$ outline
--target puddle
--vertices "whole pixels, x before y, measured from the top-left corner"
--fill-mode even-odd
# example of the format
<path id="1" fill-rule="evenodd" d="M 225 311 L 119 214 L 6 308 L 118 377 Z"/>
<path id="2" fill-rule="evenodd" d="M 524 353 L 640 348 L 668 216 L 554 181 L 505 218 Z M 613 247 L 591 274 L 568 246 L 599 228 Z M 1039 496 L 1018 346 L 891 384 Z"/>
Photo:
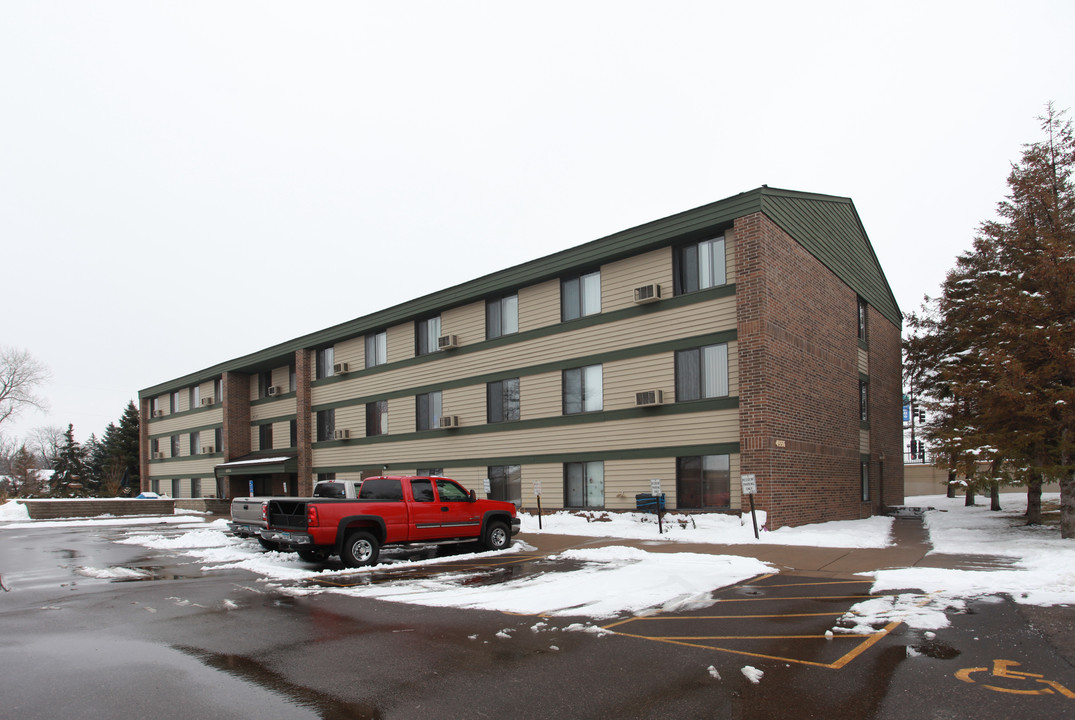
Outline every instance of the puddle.
<path id="1" fill-rule="evenodd" d="M 912 646 L 915 651 L 923 655 L 936 659 L 952 659 L 960 655 L 960 651 L 948 645 L 933 640 L 929 640 Z"/>

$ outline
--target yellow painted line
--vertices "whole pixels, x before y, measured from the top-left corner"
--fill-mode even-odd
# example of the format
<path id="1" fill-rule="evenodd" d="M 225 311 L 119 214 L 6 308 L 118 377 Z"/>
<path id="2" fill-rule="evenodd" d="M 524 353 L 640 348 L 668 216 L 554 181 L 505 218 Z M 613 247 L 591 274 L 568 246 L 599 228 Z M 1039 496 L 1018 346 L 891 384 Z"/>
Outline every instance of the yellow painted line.
<path id="1" fill-rule="evenodd" d="M 615 634 L 627 637 L 632 637 L 647 640 L 653 640 L 670 644 L 707 650 L 711 650 L 789 663 L 794 663 L 811 666 L 826 668 L 831 668 L 832 666 L 828 664 L 764 654 L 700 644 L 676 640 L 656 638 L 617 632 Z"/>
<path id="2" fill-rule="evenodd" d="M 736 635 L 714 636 L 645 636 L 651 639 L 668 640 L 759 640 L 784 639 L 790 640 L 807 639 L 823 639 L 832 640 L 848 638 L 866 638 L 873 637 L 873 633 L 843 634 L 830 636 L 822 635 L 762 635 L 746 636 Z"/>
<path id="3" fill-rule="evenodd" d="M 901 621 L 892 621 L 879 632 L 872 636 L 856 648 L 851 651 L 839 660 L 832 664 L 832 669 L 840 669 L 871 647 L 901 624 Z"/>
<path id="4" fill-rule="evenodd" d="M 655 620 L 688 620 L 713 619 L 769 618 L 806 617 L 820 617 L 843 616 L 846 612 L 827 612 L 823 613 L 776 614 L 747 614 L 725 615 L 673 616 L 641 616 L 628 619 L 620 622 Z"/>
<path id="5" fill-rule="evenodd" d="M 785 600 L 827 600 L 850 599 L 857 599 L 861 600 L 868 599 L 873 599 L 887 596 L 861 595 L 848 595 L 844 596 L 816 596 L 794 597 L 766 597 L 744 598 L 722 598 L 717 601 L 717 604 L 729 602 L 751 602 L 762 601 Z"/>

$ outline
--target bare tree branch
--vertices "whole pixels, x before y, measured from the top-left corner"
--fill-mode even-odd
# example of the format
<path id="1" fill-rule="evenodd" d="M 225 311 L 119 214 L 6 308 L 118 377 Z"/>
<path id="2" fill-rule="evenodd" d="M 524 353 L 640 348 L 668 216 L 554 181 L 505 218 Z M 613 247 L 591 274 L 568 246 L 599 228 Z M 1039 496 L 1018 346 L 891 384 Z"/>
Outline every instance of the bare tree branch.
<path id="1" fill-rule="evenodd" d="M 0 346 L 0 425 L 27 407 L 34 407 L 45 410 L 46 402 L 36 394 L 39 386 L 50 378 L 50 372 L 46 366 L 24 350 Z"/>

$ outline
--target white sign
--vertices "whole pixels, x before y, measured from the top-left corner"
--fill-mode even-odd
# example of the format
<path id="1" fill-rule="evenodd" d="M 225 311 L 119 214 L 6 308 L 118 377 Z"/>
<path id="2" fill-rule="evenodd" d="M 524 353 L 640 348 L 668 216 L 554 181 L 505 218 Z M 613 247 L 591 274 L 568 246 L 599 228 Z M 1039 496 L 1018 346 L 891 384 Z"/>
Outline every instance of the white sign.
<path id="1" fill-rule="evenodd" d="M 483 478 L 484 487 L 484 491 L 487 495 L 491 493 L 491 482 L 489 478 Z"/>
<path id="2" fill-rule="evenodd" d="M 741 474 L 742 495 L 755 495 L 757 491 L 756 477 L 755 474 Z"/>
<path id="3" fill-rule="evenodd" d="M 537 498 L 541 496 L 541 481 L 535 481 L 534 486 L 534 494 Z"/>
<path id="4" fill-rule="evenodd" d="M 650 480 L 651 486 L 651 494 L 654 496 L 659 496 L 661 493 L 661 481 L 658 477 Z"/>

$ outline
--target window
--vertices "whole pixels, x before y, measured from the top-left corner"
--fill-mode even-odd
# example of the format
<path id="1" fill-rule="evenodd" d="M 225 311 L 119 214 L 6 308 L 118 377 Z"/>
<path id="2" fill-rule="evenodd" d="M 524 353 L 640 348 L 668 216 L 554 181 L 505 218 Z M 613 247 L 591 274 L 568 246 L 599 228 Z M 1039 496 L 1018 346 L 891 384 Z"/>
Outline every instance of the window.
<path id="1" fill-rule="evenodd" d="M 858 339 L 863 342 L 867 342 L 867 326 L 868 306 L 866 302 L 863 298 L 859 297 L 857 305 L 858 307 Z"/>
<path id="2" fill-rule="evenodd" d="M 200 407 L 200 386 L 196 385 L 189 388 L 189 403 L 188 405 L 190 409 L 194 409 Z"/>
<path id="3" fill-rule="evenodd" d="M 707 456 L 683 457 L 677 458 L 676 469 L 676 482 L 677 504 L 678 508 L 725 508 L 730 506 L 730 461 L 728 455 L 711 455 Z"/>
<path id="4" fill-rule="evenodd" d="M 170 436 L 170 457 L 178 457 L 180 454 L 180 436 L 177 434 Z"/>
<path id="5" fill-rule="evenodd" d="M 269 389 L 272 385 L 272 371 L 263 371 L 258 373 L 258 398 L 265 398 L 269 396 Z"/>
<path id="6" fill-rule="evenodd" d="M 442 476 L 444 473 L 443 468 L 437 467 L 439 468 L 421 468 L 417 469 L 415 474 L 419 476 L 435 477 Z"/>
<path id="7" fill-rule="evenodd" d="M 330 377 L 334 375 L 334 347 L 331 346 L 317 350 L 316 363 L 316 379 L 321 379 Z"/>
<path id="8" fill-rule="evenodd" d="M 270 423 L 266 423 L 258 426 L 259 434 L 259 449 L 264 450 L 273 449 L 273 425 Z"/>
<path id="9" fill-rule="evenodd" d="M 563 414 L 571 414 L 599 411 L 603 409 L 602 371 L 601 364 L 563 371 Z"/>
<path id="10" fill-rule="evenodd" d="M 289 421 L 289 447 L 294 448 L 298 446 L 297 419 L 293 419 Z"/>
<path id="11" fill-rule="evenodd" d="M 433 482 L 428 479 L 413 479 L 411 483 L 413 497 L 416 502 L 435 502 L 435 497 L 433 490 Z"/>
<path id="12" fill-rule="evenodd" d="M 376 333 L 372 333 L 365 336 L 365 367 L 370 368 L 381 365 L 386 364 L 386 331 Z"/>
<path id="13" fill-rule="evenodd" d="M 173 478 L 171 481 L 171 497 L 176 498 L 180 497 L 180 483 L 181 481 L 177 478 Z"/>
<path id="14" fill-rule="evenodd" d="M 677 248 L 674 254 L 674 287 L 676 295 L 697 291 L 726 284 L 725 253 L 725 238 L 721 236 Z"/>
<path id="15" fill-rule="evenodd" d="M 200 435 L 200 431 L 190 432 L 189 438 L 190 454 L 195 455 L 200 454 L 201 450 Z"/>
<path id="16" fill-rule="evenodd" d="M 217 378 L 214 383 L 215 391 L 215 395 L 214 399 L 215 403 L 223 403 L 223 378 Z"/>
<path id="17" fill-rule="evenodd" d="M 522 502 L 521 467 L 517 465 L 507 466 L 488 466 L 488 476 L 490 480 L 490 490 L 489 499 L 511 502 L 520 507 Z"/>
<path id="18" fill-rule="evenodd" d="M 595 314 L 601 312 L 601 301 L 600 270 L 586 274 L 561 280 L 561 300 L 562 320 L 567 321 Z"/>
<path id="19" fill-rule="evenodd" d="M 372 402 L 366 404 L 366 431 L 365 433 L 367 437 L 383 435 L 388 434 L 388 403 L 386 399 Z"/>
<path id="20" fill-rule="evenodd" d="M 155 455 L 160 452 L 159 439 L 150 439 L 150 448 L 151 454 Z"/>
<path id="21" fill-rule="evenodd" d="M 389 501 L 403 501 L 403 496 L 401 482 L 398 478 L 391 478 L 375 477 L 366 480 L 362 483 L 359 495 L 360 499 L 367 499 Z"/>
<path id="22" fill-rule="evenodd" d="M 297 375 L 295 366 L 291 365 L 289 368 L 289 392 L 297 392 Z"/>
<path id="23" fill-rule="evenodd" d="M 170 413 L 176 413 L 180 411 L 180 391 L 173 391 L 170 396 Z"/>
<path id="24" fill-rule="evenodd" d="M 487 383 L 487 423 L 493 423 L 520 420 L 520 387 L 518 377 Z"/>
<path id="25" fill-rule="evenodd" d="M 336 478 L 336 473 L 317 473 L 317 482 L 326 481 L 334 481 Z"/>
<path id="26" fill-rule="evenodd" d="M 150 413 L 151 417 L 156 416 L 160 411 L 160 397 L 153 397 L 150 401 Z"/>
<path id="27" fill-rule="evenodd" d="M 518 295 L 511 295 L 506 297 L 487 301 L 486 306 L 486 338 L 491 339 L 518 332 Z"/>
<path id="28" fill-rule="evenodd" d="M 198 498 L 202 497 L 201 486 L 201 478 L 191 478 L 191 498 Z"/>
<path id="29" fill-rule="evenodd" d="M 423 355 L 432 353 L 438 351 L 438 340 L 441 334 L 441 321 L 440 316 L 433 317 L 421 320 L 416 323 L 416 355 Z"/>
<path id="30" fill-rule="evenodd" d="M 566 507 L 604 507 L 604 484 L 603 461 L 581 463 L 565 463 L 564 468 L 564 495 Z"/>
<path id="31" fill-rule="evenodd" d="M 215 439 L 214 447 L 217 452 L 223 452 L 222 447 L 222 439 L 223 433 L 222 428 L 216 428 L 214 431 L 214 441 Z"/>
<path id="32" fill-rule="evenodd" d="M 151 491 L 155 493 L 160 494 L 160 479 L 151 479 Z"/>
<path id="33" fill-rule="evenodd" d="M 860 420 L 863 422 L 867 422 L 869 418 L 868 415 L 868 381 L 861 379 L 859 381 L 859 392 Z"/>
<path id="34" fill-rule="evenodd" d="M 869 468 L 868 462 L 860 462 L 861 468 L 860 467 L 861 476 L 861 500 L 865 502 L 870 500 Z"/>
<path id="35" fill-rule="evenodd" d="M 442 410 L 441 399 L 441 392 L 437 391 L 416 396 L 416 430 L 420 431 L 439 428 L 439 422 Z"/>
<path id="36" fill-rule="evenodd" d="M 441 502 L 469 502 L 470 498 L 469 493 L 453 481 L 438 477 L 435 481 L 438 491 L 439 497 Z"/>
<path id="37" fill-rule="evenodd" d="M 728 357 L 726 343 L 675 352 L 676 401 L 680 402 L 727 396 L 729 392 L 728 383 Z"/>
<path id="38" fill-rule="evenodd" d="M 334 439 L 335 425 L 335 416 L 334 409 L 317 411 L 316 416 L 316 425 L 317 441 L 325 441 Z"/>

